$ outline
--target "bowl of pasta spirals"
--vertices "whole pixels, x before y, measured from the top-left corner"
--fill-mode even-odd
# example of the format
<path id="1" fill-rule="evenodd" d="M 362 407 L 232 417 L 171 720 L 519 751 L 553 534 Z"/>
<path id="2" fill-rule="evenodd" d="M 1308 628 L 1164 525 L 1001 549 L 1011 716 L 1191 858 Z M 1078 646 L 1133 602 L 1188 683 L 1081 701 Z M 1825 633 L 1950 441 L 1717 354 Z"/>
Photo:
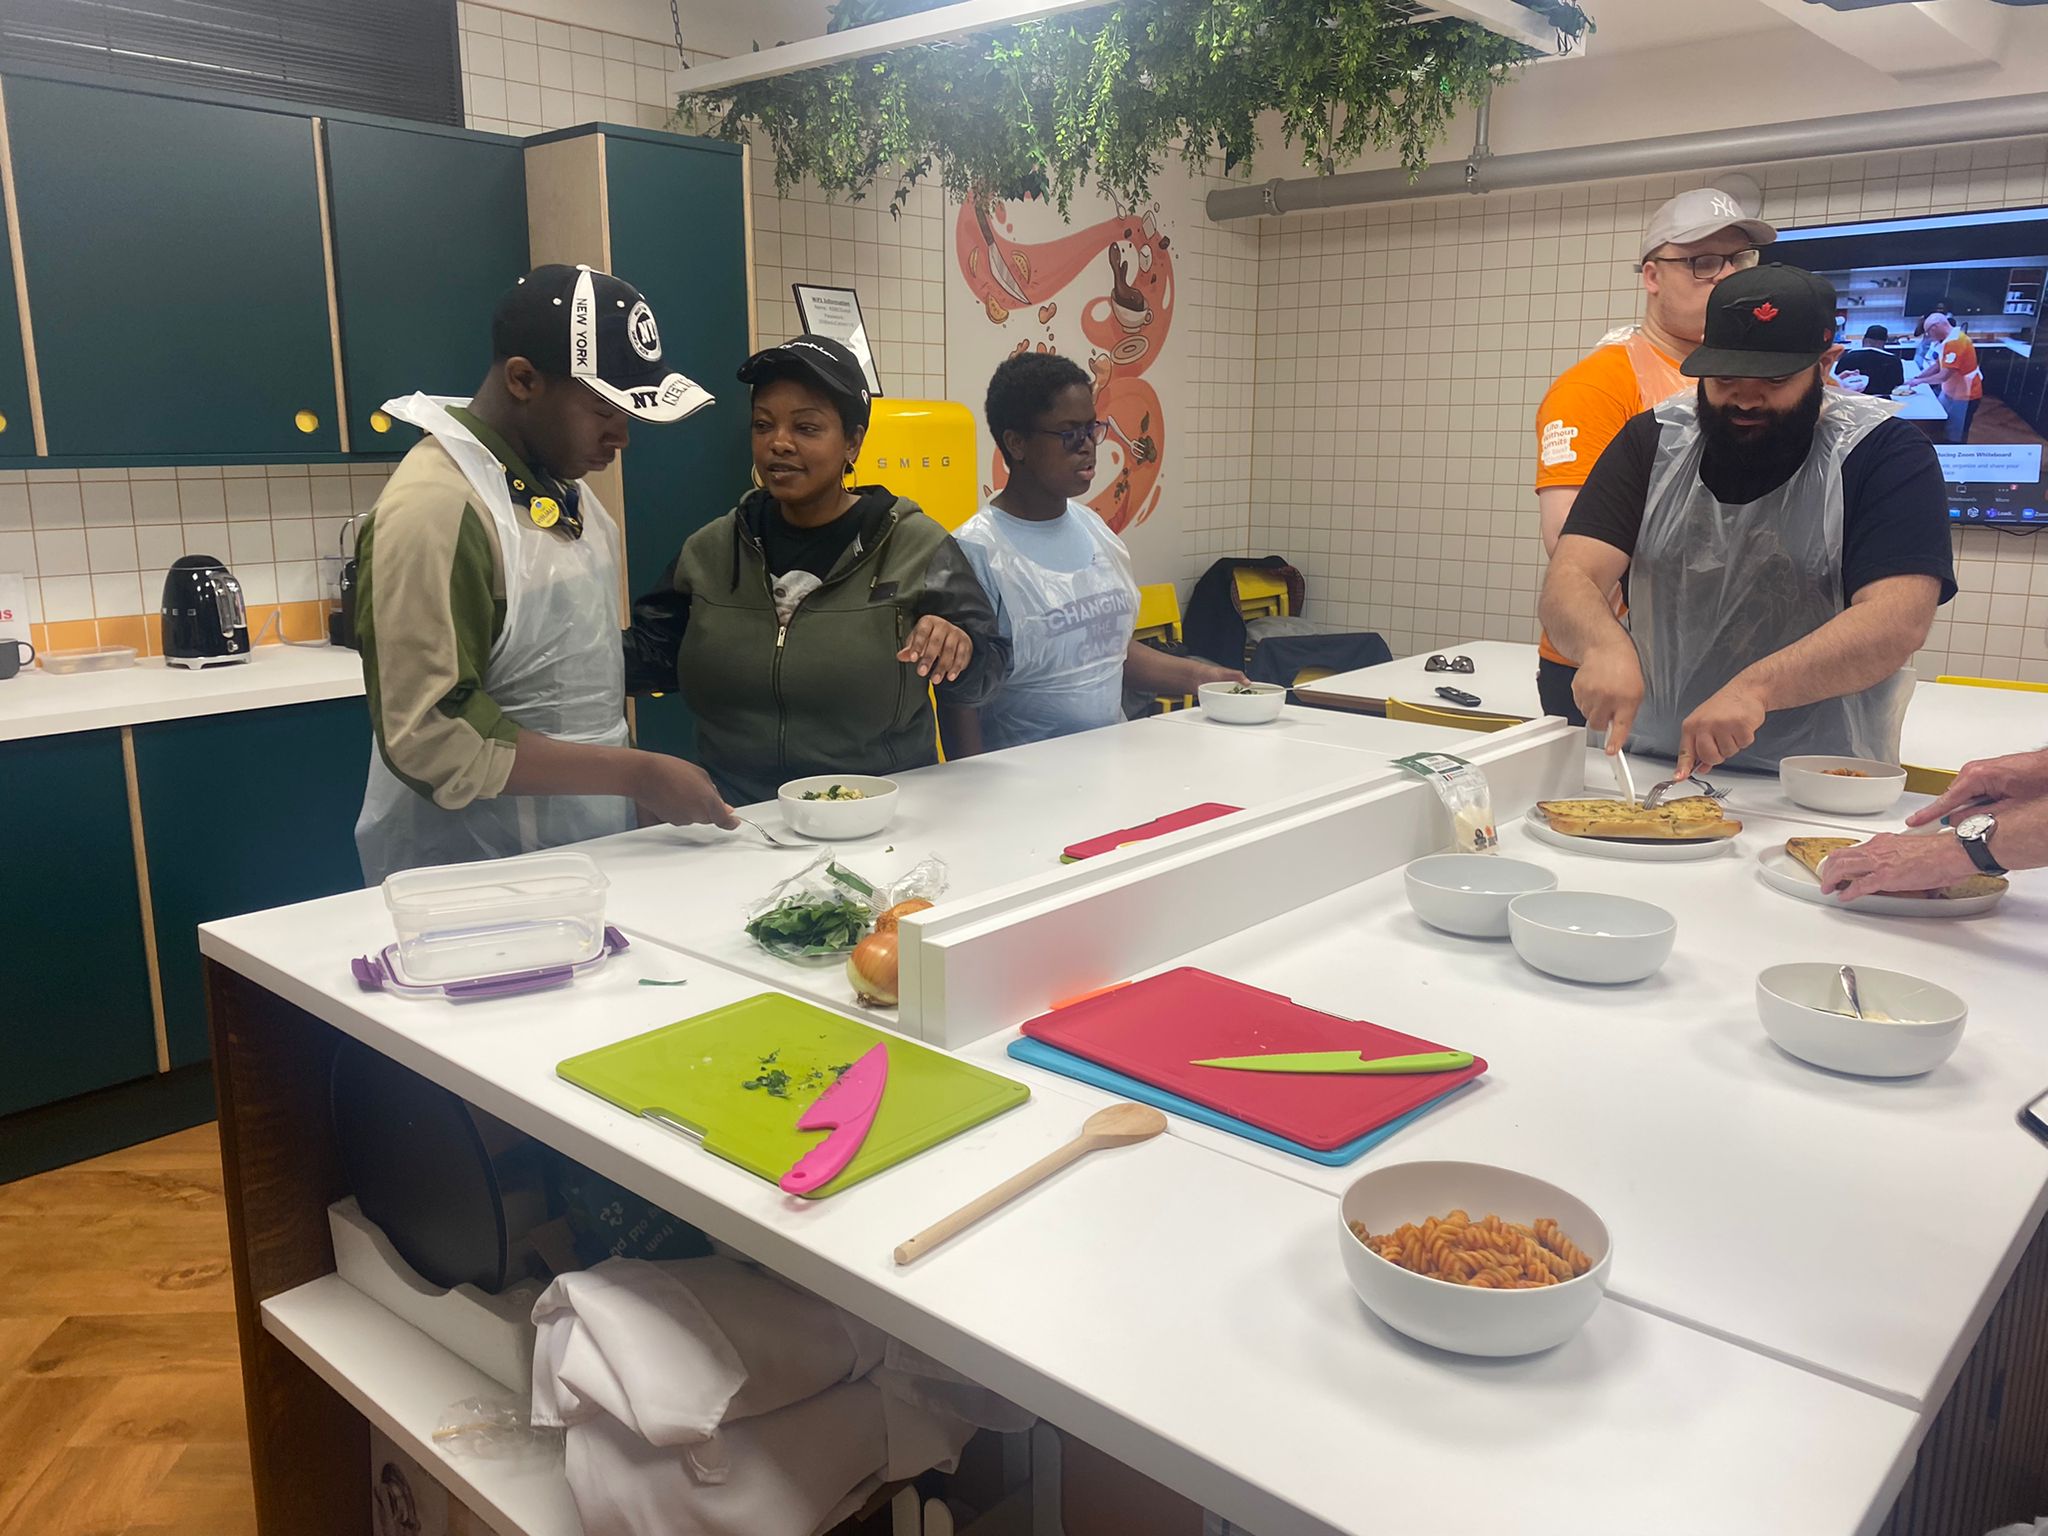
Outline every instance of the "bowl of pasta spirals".
<path id="1" fill-rule="evenodd" d="M 1421 1342 L 1470 1356 L 1511 1357 L 1553 1348 L 1574 1336 L 1597 1308 L 1607 1285 L 1612 1246 L 1607 1226 L 1588 1205 L 1556 1186 L 1517 1171 L 1486 1164 L 1448 1161 L 1419 1161 L 1377 1168 L 1352 1183 L 1340 1201 L 1338 1243 L 1348 1279 L 1363 1303 L 1387 1325 Z"/>

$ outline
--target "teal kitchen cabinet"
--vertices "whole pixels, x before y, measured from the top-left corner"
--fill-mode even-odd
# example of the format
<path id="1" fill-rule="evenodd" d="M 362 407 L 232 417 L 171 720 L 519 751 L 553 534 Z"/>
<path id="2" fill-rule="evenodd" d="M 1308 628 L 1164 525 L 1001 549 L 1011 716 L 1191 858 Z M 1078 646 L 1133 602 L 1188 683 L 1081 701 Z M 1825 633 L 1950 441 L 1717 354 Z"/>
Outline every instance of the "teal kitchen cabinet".
<path id="1" fill-rule="evenodd" d="M 518 141 L 426 127 L 414 129 L 328 119 L 324 125 L 350 450 L 362 454 L 400 453 L 419 438 L 415 429 L 382 416 L 385 400 L 414 392 L 468 396 L 491 362 L 490 317 L 498 297 L 529 269 L 524 157 Z"/>
<path id="2" fill-rule="evenodd" d="M 13 268 L 11 242 L 0 238 L 0 468 L 28 467 L 35 454 L 32 417 Z"/>
<path id="3" fill-rule="evenodd" d="M 371 748 L 366 702 L 353 698 L 136 726 L 133 733 L 171 1067 L 207 1059 L 208 1041 L 201 958 L 195 929 L 204 922 L 359 888 L 362 881 L 353 839 Z"/>
<path id="4" fill-rule="evenodd" d="M 158 1065 L 120 732 L 111 729 L 0 743 L 0 772 L 8 788 L 9 808 L 0 820 L 0 1010 L 0 1116 L 154 1074 Z"/>
<path id="5" fill-rule="evenodd" d="M 10 74 L 5 94 L 25 272 L 50 455 L 137 455 L 180 460 L 339 452 L 338 407 L 313 122 L 305 115 Z"/>
<path id="6" fill-rule="evenodd" d="M 710 391 L 715 401 L 676 426 L 634 425 L 631 445 L 622 458 L 629 585 L 635 596 L 656 586 L 688 535 L 728 510 L 751 484 L 747 392 L 734 376 L 749 350 L 742 163 L 736 146 L 663 134 L 606 128 L 605 177 L 613 270 L 643 290 L 660 322 L 666 361 Z M 641 746 L 681 754 L 692 751 L 694 732 L 682 698 L 672 694 L 636 704 L 636 739 Z"/>

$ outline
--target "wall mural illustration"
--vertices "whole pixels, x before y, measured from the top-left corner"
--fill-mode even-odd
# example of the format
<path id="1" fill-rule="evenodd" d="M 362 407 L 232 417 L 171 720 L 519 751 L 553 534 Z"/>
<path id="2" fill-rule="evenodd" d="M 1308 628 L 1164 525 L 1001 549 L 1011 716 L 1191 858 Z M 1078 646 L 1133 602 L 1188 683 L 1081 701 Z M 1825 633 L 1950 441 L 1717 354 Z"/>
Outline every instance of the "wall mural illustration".
<path id="1" fill-rule="evenodd" d="M 952 231 L 953 282 L 949 283 L 949 371 L 953 394 L 978 412 L 988 377 L 1001 358 L 1032 350 L 1070 355 L 1093 379 L 1097 417 L 1110 424 L 1087 503 L 1121 535 L 1145 523 L 1159 507 L 1169 456 L 1169 400 L 1161 397 L 1174 365 L 1166 360 L 1175 300 L 1173 243 L 1153 209 L 1126 214 L 1114 210 L 1079 229 L 1064 224 L 1052 206 L 1030 199 L 979 207 L 970 201 L 958 208 Z M 981 484 L 984 498 L 1002 488 L 1008 476 L 1001 455 L 990 445 Z M 958 301 L 962 282 L 969 302 Z"/>

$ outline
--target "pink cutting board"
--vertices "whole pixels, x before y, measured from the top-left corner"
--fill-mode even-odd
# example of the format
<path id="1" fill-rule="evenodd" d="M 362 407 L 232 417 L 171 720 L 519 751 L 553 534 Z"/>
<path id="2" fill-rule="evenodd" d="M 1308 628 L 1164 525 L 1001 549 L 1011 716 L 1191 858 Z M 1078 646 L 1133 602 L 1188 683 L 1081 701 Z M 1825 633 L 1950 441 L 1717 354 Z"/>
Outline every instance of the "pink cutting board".
<path id="1" fill-rule="evenodd" d="M 1373 1058 L 1461 1048 L 1301 1007 L 1290 1000 L 1195 968 L 1181 968 L 1068 1006 L 1022 1025 L 1023 1034 L 1317 1150 L 1329 1150 L 1354 1140 L 1478 1076 L 1488 1066 L 1482 1059 L 1457 1072 L 1393 1076 L 1271 1073 L 1193 1066 L 1196 1059 L 1262 1054 L 1356 1049 Z"/>

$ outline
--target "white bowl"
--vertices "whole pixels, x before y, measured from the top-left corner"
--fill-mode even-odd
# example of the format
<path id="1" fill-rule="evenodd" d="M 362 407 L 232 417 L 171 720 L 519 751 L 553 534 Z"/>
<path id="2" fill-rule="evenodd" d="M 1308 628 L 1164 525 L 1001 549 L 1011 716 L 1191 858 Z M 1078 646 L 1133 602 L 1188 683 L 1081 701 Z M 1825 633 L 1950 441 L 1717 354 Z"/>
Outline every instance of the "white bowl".
<path id="1" fill-rule="evenodd" d="M 1897 765 L 1853 757 L 1797 756 L 1782 759 L 1779 773 L 1782 790 L 1793 802 L 1808 809 L 1838 814 L 1875 815 L 1891 809 L 1905 791 L 1906 771 Z M 1827 770 L 1854 770 L 1857 777 Z"/>
<path id="2" fill-rule="evenodd" d="M 1894 1022 L 1853 1018 L 1838 982 L 1839 965 L 1820 963 L 1787 963 L 1765 969 L 1755 983 L 1757 1008 L 1766 1034 L 1778 1047 L 1807 1062 L 1839 1072 L 1878 1077 L 1910 1076 L 1930 1071 L 1948 1059 L 1960 1042 L 1967 1017 L 1966 1003 L 1952 991 L 1905 974 L 1857 965 L 1858 992 L 1864 1011 L 1888 1014 Z"/>
<path id="3" fill-rule="evenodd" d="M 1199 685 L 1198 696 L 1202 712 L 1221 723 L 1252 724 L 1268 723 L 1278 718 L 1285 702 L 1287 689 L 1279 685 L 1263 684 L 1210 683 Z M 1247 687 L 1254 691 L 1242 692 Z"/>
<path id="4" fill-rule="evenodd" d="M 897 807 L 897 785 L 889 779 L 857 775 L 831 775 L 802 778 L 782 785 L 777 797 L 785 823 L 800 835 L 822 840 L 853 840 L 880 834 L 893 820 Z M 824 791 L 835 785 L 861 790 L 862 799 L 837 801 L 805 800 L 804 794 Z"/>
<path id="5" fill-rule="evenodd" d="M 1347 1275 L 1359 1298 L 1388 1325 L 1421 1342 L 1468 1355 L 1514 1357 L 1553 1347 L 1573 1337 L 1597 1308 L 1606 1287 L 1611 1263 L 1611 1239 L 1605 1223 L 1582 1201 L 1540 1179 L 1493 1165 L 1451 1161 L 1422 1161 L 1386 1166 L 1363 1175 L 1346 1190 L 1340 1202 L 1338 1243 Z M 1460 1208 L 1476 1220 L 1491 1214 L 1521 1225 L 1551 1217 L 1593 1262 L 1588 1274 L 1554 1285 L 1521 1290 L 1480 1289 L 1418 1275 L 1380 1257 L 1357 1238 L 1348 1225 L 1355 1219 L 1377 1234 Z"/>
<path id="6" fill-rule="evenodd" d="M 1430 926 L 1462 936 L 1499 939 L 1509 937 L 1509 905 L 1517 896 L 1556 889 L 1556 874 L 1535 863 L 1484 854 L 1440 854 L 1418 859 L 1406 866 L 1404 880 L 1408 901 L 1415 913 Z"/>
<path id="7" fill-rule="evenodd" d="M 1656 973 L 1669 957 L 1675 941 L 1676 920 L 1668 911 L 1647 902 L 1606 894 L 1572 891 L 1548 891 L 1516 897 L 1509 906 L 1510 937 L 1519 956 L 1537 969 L 1566 980 L 1603 984 L 1618 984 L 1642 980 Z"/>

